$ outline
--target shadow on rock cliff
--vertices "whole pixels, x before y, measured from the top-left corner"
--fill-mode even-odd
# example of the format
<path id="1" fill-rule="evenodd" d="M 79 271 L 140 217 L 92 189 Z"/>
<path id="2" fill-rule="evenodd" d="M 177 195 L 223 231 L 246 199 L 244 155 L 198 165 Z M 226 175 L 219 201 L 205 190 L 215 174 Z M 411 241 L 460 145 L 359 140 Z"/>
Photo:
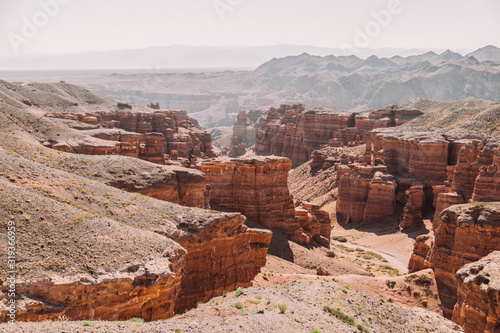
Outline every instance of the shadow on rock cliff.
<path id="1" fill-rule="evenodd" d="M 277 229 L 272 228 L 268 228 L 248 218 L 245 224 L 249 227 L 252 228 L 271 230 L 273 234 L 270 245 L 268 250 L 268 254 L 273 255 L 288 261 L 294 262 L 294 255 L 292 250 L 290 247 L 288 239 L 283 232 Z"/>
<path id="2" fill-rule="evenodd" d="M 268 254 L 273 255 L 288 261 L 294 262 L 294 255 L 292 250 L 290 247 L 288 238 L 285 235 L 281 230 L 266 227 L 251 219 L 247 219 L 245 225 L 250 228 L 270 230 L 274 233 L 273 234 L 270 245 L 268 250 Z M 223 207 L 218 205 L 212 202 L 210 203 L 211 209 L 224 212 L 236 212 L 238 211 Z"/>

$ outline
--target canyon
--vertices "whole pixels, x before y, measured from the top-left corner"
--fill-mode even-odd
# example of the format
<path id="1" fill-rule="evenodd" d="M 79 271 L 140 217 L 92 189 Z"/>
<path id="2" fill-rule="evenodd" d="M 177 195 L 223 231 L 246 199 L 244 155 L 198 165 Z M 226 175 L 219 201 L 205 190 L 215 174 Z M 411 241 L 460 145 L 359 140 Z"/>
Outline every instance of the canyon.
<path id="1" fill-rule="evenodd" d="M 301 287 L 313 283 L 331 293 L 339 292 L 349 315 L 359 314 L 359 325 L 382 330 L 415 327 L 420 318 L 407 323 L 372 320 L 373 316 L 346 305 L 365 298 L 376 308 L 393 310 L 405 317 L 417 313 L 445 331 L 461 329 L 437 314 L 430 315 L 424 308 L 443 314 L 465 328 L 466 332 L 495 331 L 498 327 L 496 280 L 486 278 L 495 270 L 500 243 L 498 206 L 500 155 L 497 122 L 499 111 L 497 103 L 470 99 L 454 102 L 437 102 L 420 99 L 375 110 L 352 112 L 322 108 L 306 109 L 304 104 L 286 104 L 267 110 L 240 111 L 233 129 L 232 145 L 224 150 L 231 158 L 212 148 L 211 138 L 185 111 L 163 110 L 155 103 L 149 108 L 112 100 L 66 83 L 25 85 L 1 83 L 0 120 L 6 125 L 0 131 L 0 191 L 5 198 L 0 207 L 1 220 L 15 222 L 18 248 L 17 321 L 96 320 L 123 321 L 135 318 L 156 322 L 197 307 L 173 322 L 180 323 L 194 313 L 220 311 L 225 298 L 249 297 L 253 286 L 276 286 L 282 292 L 265 291 L 265 297 L 286 299 L 289 287 L 280 287 L 288 281 Z M 397 230 L 416 238 L 413 253 L 408 252 L 410 275 L 400 276 L 401 263 L 389 254 L 364 245 L 362 239 L 337 237 L 339 230 L 362 229 L 371 224 L 383 225 L 382 229 L 364 229 L 382 239 Z M 241 314 L 253 307 L 274 318 L 276 305 L 268 306 L 259 298 L 245 300 Z M 8 282 L 2 277 L 0 319 L 8 322 Z M 293 298 L 294 311 L 311 306 L 305 300 Z M 428 286 L 405 295 L 415 279 Z M 322 327 L 340 327 L 340 320 L 331 318 Z M 399 306 L 404 302 L 421 309 L 405 310 Z M 348 282 L 367 293 L 348 288 Z"/>
<path id="2" fill-rule="evenodd" d="M 16 321 L 32 321 L 72 319 L 126 320 L 135 317 L 149 321 L 168 318 L 230 290 L 248 286 L 264 264 L 272 232 L 245 226 L 246 218 L 238 213 L 224 213 L 200 209 L 209 207 L 209 194 L 203 174 L 199 171 L 171 165 L 161 165 L 160 160 L 151 161 L 132 154 L 101 155 L 99 151 L 81 151 L 81 155 L 54 149 L 50 143 L 75 139 L 92 140 L 96 134 L 103 136 L 102 129 L 92 127 L 106 121 L 95 116 L 104 114 L 122 117 L 120 112 L 85 113 L 95 106 L 94 101 L 102 108 L 116 109 L 117 104 L 75 86 L 65 84 L 39 85 L 34 88 L 5 84 L 0 87 L 3 94 L 0 117 L 5 125 L 0 133 L 2 144 L 0 148 L 0 189 L 3 199 L 1 209 L 2 221 L 14 223 L 16 228 L 17 263 L 16 288 Z M 52 109 L 76 107 L 75 113 L 85 115 L 82 121 L 45 117 L 48 113 L 34 106 L 40 98 L 53 101 Z M 2 267 L 2 301 L 0 307 L 2 321 L 8 321 L 6 270 Z M 126 119 L 137 119 L 152 113 L 139 111 Z M 146 145 L 152 128 L 141 130 L 136 127 L 137 132 L 144 132 Z M 115 122 L 109 133 L 113 139 L 119 125 Z M 163 132 L 174 131 L 167 124 Z M 167 201 L 177 202 L 191 207 L 181 206 Z M 88 118 L 91 113 L 98 120 Z M 1 255 L 5 261 L 7 250 Z"/>
<path id="3" fill-rule="evenodd" d="M 364 136 L 373 129 L 378 128 L 399 126 L 423 114 L 419 110 L 385 109 L 355 113 L 351 113 L 341 110 L 335 110 L 320 108 L 306 110 L 304 104 L 284 104 L 277 108 L 270 108 L 264 116 L 252 123 L 251 110 L 248 115 L 240 113 L 233 129 L 233 142 L 232 151 L 237 150 L 238 145 L 250 145 L 255 141 L 255 153 L 259 155 L 277 155 L 290 158 L 295 167 L 309 160 L 313 151 L 327 145 L 337 147 L 361 145 L 364 141 Z"/>

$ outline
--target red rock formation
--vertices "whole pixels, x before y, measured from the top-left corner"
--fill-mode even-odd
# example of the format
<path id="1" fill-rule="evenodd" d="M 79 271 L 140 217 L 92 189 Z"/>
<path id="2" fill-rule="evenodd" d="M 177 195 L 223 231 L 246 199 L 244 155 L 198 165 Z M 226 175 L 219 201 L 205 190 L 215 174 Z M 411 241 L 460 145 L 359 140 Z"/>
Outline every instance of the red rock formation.
<path id="1" fill-rule="evenodd" d="M 314 151 L 311 155 L 311 162 L 309 166 L 312 169 L 314 169 L 318 167 L 323 167 L 324 164 L 326 160 L 327 156 L 323 154 L 319 151 Z"/>
<path id="2" fill-rule="evenodd" d="M 465 144 L 462 143 L 457 154 L 457 164 L 448 166 L 447 169 L 448 173 L 447 180 L 444 185 L 436 185 L 432 187 L 435 195 L 434 205 L 436 209 L 433 222 L 435 229 L 440 221 L 439 216 L 444 209 L 452 205 L 468 202 L 487 201 L 500 200 L 500 185 L 500 176 L 496 171 L 500 163 L 498 143 L 487 143 L 477 140 L 473 140 Z"/>
<path id="3" fill-rule="evenodd" d="M 140 143 L 143 139 L 144 135 L 137 133 L 133 133 L 121 131 L 113 130 L 91 130 L 85 132 L 94 137 L 110 141 L 120 142 L 120 146 L 119 150 L 117 154 L 124 156 L 134 157 L 138 158 L 140 153 Z"/>
<path id="4" fill-rule="evenodd" d="M 297 219 L 295 215 L 295 211 L 292 197 L 289 193 L 287 181 L 291 163 L 289 159 L 277 157 L 261 157 L 248 159 L 234 159 L 223 161 L 203 162 L 200 170 L 205 174 L 207 183 L 211 185 L 211 201 L 218 205 L 239 211 L 249 218 L 256 221 L 265 226 L 282 230 L 294 241 L 301 243 L 308 243 L 312 240 L 304 231 L 299 222 L 307 220 L 308 213 L 312 216 L 309 222 L 315 226 L 308 226 L 308 232 L 314 241 L 325 243 L 323 238 L 329 241 L 329 228 L 326 232 L 326 224 L 330 224 L 329 219 L 326 223 L 326 215 L 314 205 L 303 206 L 307 212 L 299 211 Z"/>
<path id="5" fill-rule="evenodd" d="M 395 211 L 396 199 L 395 191 L 397 186 L 393 176 L 385 172 L 388 170 L 385 166 L 375 166 L 354 164 L 352 171 L 344 174 L 340 180 L 338 189 L 337 212 L 343 219 L 346 224 L 350 222 L 365 222 L 380 218 L 394 215 Z"/>
<path id="6" fill-rule="evenodd" d="M 57 320 L 63 316 L 72 320 L 96 319 L 101 320 L 125 320 L 136 317 L 148 321 L 168 318 L 174 315 L 174 307 L 179 296 L 185 252 L 181 247 L 181 255 L 165 252 L 170 258 L 147 263 L 143 268 L 139 265 L 126 268 L 115 276 L 104 276 L 96 281 L 89 277 L 76 277 L 75 281 L 63 283 L 49 279 L 44 282 L 17 282 L 15 291 L 20 295 L 30 298 L 30 301 L 18 300 L 22 305 L 18 307 L 15 318 L 18 321 L 34 321 Z M 6 311 L 0 311 L 0 321 L 5 322 L 10 319 Z"/>
<path id="7" fill-rule="evenodd" d="M 237 119 L 233 127 L 233 135 L 231 145 L 228 149 L 229 149 L 228 156 L 232 157 L 236 157 L 242 155 L 246 152 L 246 147 L 249 147 L 255 144 L 256 139 L 257 129 L 260 127 L 261 117 L 265 112 L 262 110 L 252 110 L 247 113 L 243 110 L 237 115 Z"/>
<path id="8" fill-rule="evenodd" d="M 423 185 L 415 185 L 410 187 L 411 188 L 405 192 L 408 197 L 403 213 L 403 217 L 400 223 L 400 228 L 407 228 L 411 226 L 416 222 L 422 218 L 422 211 L 425 203 Z"/>
<path id="9" fill-rule="evenodd" d="M 263 120 L 257 135 L 255 146 L 256 153 L 263 155 L 273 154 L 291 158 L 294 165 L 298 165 L 309 160 L 313 151 L 321 148 L 321 146 L 329 144 L 333 146 L 353 146 L 362 144 L 366 133 L 375 128 L 397 126 L 417 117 L 423 113 L 417 110 L 396 110 L 390 109 L 386 110 L 368 111 L 360 114 L 337 110 L 329 110 L 320 108 L 304 111 L 304 106 L 300 105 L 283 105 L 278 109 L 271 108 Z"/>
<path id="10" fill-rule="evenodd" d="M 438 290 L 444 307 L 443 312 L 449 318 L 457 299 L 457 281 L 455 275 L 459 268 L 468 263 L 476 261 L 492 252 L 500 249 L 500 210 L 497 204 L 465 204 L 452 206 L 444 210 L 441 214 L 441 221 L 436 229 L 433 244 L 424 259 L 425 250 L 421 240 L 416 243 L 420 246 L 415 252 L 410 263 L 410 272 L 429 267 L 433 267 L 438 285 Z"/>
<path id="11" fill-rule="evenodd" d="M 431 133 L 410 133 L 395 131 L 389 131 L 377 130 L 375 136 L 369 136 L 374 147 L 374 158 L 382 158 L 387 168 L 389 173 L 396 175 L 407 175 L 411 177 L 425 181 L 427 188 L 435 184 L 442 184 L 446 178 L 446 168 L 448 164 L 448 152 L 449 142 L 442 137 Z"/>
<path id="12" fill-rule="evenodd" d="M 209 195 L 204 175 L 200 171 L 192 169 L 175 166 L 169 166 L 155 167 L 157 170 L 152 170 L 138 167 L 122 170 L 122 174 L 115 175 L 110 181 L 108 175 L 103 175 L 106 183 L 114 187 L 135 193 L 139 193 L 149 197 L 190 207 L 195 207 L 209 209 Z M 136 175 L 136 170 L 142 174 L 146 173 L 149 177 L 141 177 L 141 175 Z M 113 162 L 109 160 L 108 165 Z M 102 173 L 110 171 L 103 170 Z"/>
<path id="13" fill-rule="evenodd" d="M 467 264 L 460 269 L 456 275 L 458 282 L 458 299 L 453 311 L 452 320 L 462 326 L 466 333 L 497 333 L 500 329 L 500 252 L 496 251 L 476 262 Z"/>
<path id="14" fill-rule="evenodd" d="M 481 166 L 479 174 L 476 179 L 472 201 L 492 201 L 490 200 L 500 201 L 500 145 L 497 143 L 493 144 L 489 144 L 485 147 L 483 149 L 479 155 L 477 161 Z"/>
<path id="15" fill-rule="evenodd" d="M 234 290 L 238 287 L 249 287 L 253 278 L 260 272 L 260 268 L 265 265 L 267 252 L 272 236 L 270 231 L 247 228 L 244 224 L 246 219 L 240 214 L 221 214 L 199 224 L 183 222 L 177 227 L 184 231 L 180 233 L 174 230 L 167 230 L 166 235 L 180 244 L 187 250 L 184 273 L 182 278 L 180 291 L 175 304 L 175 313 L 181 313 L 196 306 L 199 301 L 205 302 L 213 297 L 222 295 L 224 291 Z M 158 230 L 159 234 L 164 232 Z"/>
<path id="16" fill-rule="evenodd" d="M 11 205 L 24 193 L 28 193 L 30 200 L 24 200 L 18 208 L 27 213 L 38 211 L 37 207 L 50 204 L 44 214 L 32 215 L 33 222 L 19 227 L 17 256 L 19 267 L 16 283 L 16 291 L 19 296 L 16 320 L 56 320 L 62 316 L 72 320 L 125 320 L 135 317 L 151 320 L 163 319 L 191 308 L 199 301 L 204 301 L 240 286 L 248 286 L 264 264 L 272 234 L 268 231 L 250 229 L 244 226 L 245 218 L 239 213 L 224 213 L 184 207 L 124 192 L 95 181 L 22 161 L 24 177 L 35 169 L 39 172 L 31 178 L 34 182 L 46 184 L 57 173 L 59 182 L 69 183 L 76 178 L 79 183 L 85 182 L 97 191 L 93 200 L 79 200 L 78 208 L 44 196 L 42 187 L 20 192 L 18 184 L 9 184 L 2 192 L 8 196 L 0 208 L 1 217 L 8 213 L 4 205 Z M 133 201 L 139 209 L 135 211 L 134 218 L 130 218 L 131 211 L 118 206 L 112 210 L 104 209 L 106 200 L 117 202 Z M 61 188 L 59 200 L 68 200 L 73 197 L 71 192 Z M 8 311 L 0 302 L 0 320 L 6 320 Z M 1 279 L 0 294 L 5 293 L 10 287 Z M 34 240 L 45 246 L 38 249 L 32 249 Z M 6 262 L 7 250 L 0 253 L 0 260 Z M 41 228 L 51 228 L 51 232 L 40 232 Z M 19 167 L 17 162 L 10 170 Z M 96 194 L 107 193 L 108 197 Z"/>
<path id="17" fill-rule="evenodd" d="M 305 233 L 309 238 L 326 247 L 330 247 L 331 221 L 329 215 L 326 211 L 320 209 L 319 205 L 313 203 L 307 202 L 302 202 L 301 205 L 302 209 L 307 212 L 307 221 L 302 222 L 300 219 L 304 212 L 297 213 L 301 208 L 295 208 L 295 216 L 299 219 L 301 227 L 302 227 Z"/>
<path id="18" fill-rule="evenodd" d="M 165 153 L 163 143 L 164 136 L 160 133 L 147 133 L 144 138 L 144 143 L 141 147 L 139 158 L 155 163 L 160 164 L 165 164 Z"/>
<path id="19" fill-rule="evenodd" d="M 409 272 L 414 272 L 428 268 L 432 267 L 432 264 L 427 261 L 428 255 L 434 243 L 434 235 L 432 231 L 429 235 L 421 235 L 417 237 L 415 243 L 413 251 L 409 261 L 408 268 Z"/>
<path id="20" fill-rule="evenodd" d="M 100 124 L 110 127 L 120 128 L 129 132 L 150 135 L 148 145 L 155 148 L 147 147 L 144 158 L 150 160 L 159 161 L 160 164 L 164 164 L 164 157 L 162 163 L 160 160 L 161 149 L 159 148 L 160 140 L 164 148 L 163 150 L 165 154 L 170 154 L 172 150 L 177 150 L 180 157 L 189 159 L 193 156 L 202 158 L 215 156 L 212 150 L 211 139 L 211 135 L 205 131 L 202 131 L 193 119 L 188 118 L 186 111 L 181 111 L 167 110 L 148 112 L 134 112 L 133 110 L 103 111 L 84 114 L 60 113 L 49 113 L 44 116 L 50 117 L 75 120 L 92 124 Z M 162 133 L 163 139 L 157 138 L 153 140 L 150 133 Z M 150 155 L 154 148 L 154 156 Z M 110 149 L 107 153 L 111 153 Z M 190 164 L 189 160 L 186 164 Z"/>
<path id="21" fill-rule="evenodd" d="M 148 104 L 147 106 L 153 109 L 159 110 L 160 108 L 160 106 L 158 102 L 156 104 L 152 103 Z"/>

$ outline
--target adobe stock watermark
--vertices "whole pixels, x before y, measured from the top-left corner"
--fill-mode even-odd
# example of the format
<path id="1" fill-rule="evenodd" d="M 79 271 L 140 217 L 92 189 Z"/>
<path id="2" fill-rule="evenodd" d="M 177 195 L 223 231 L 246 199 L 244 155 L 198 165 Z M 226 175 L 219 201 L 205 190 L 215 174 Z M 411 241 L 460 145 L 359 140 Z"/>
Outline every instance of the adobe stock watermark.
<path id="1" fill-rule="evenodd" d="M 394 16 L 402 12 L 403 8 L 399 0 L 389 0 L 386 9 L 382 9 L 378 11 L 371 11 L 370 14 L 373 19 L 366 23 L 363 28 L 355 27 L 354 32 L 355 32 L 352 44 L 343 42 L 339 45 L 344 55 L 348 55 L 353 48 L 367 48 L 373 39 L 380 35 L 384 28 L 390 25 Z"/>
<path id="2" fill-rule="evenodd" d="M 49 23 L 60 11 L 61 6 L 67 4 L 72 0 L 40 0 L 38 3 L 39 9 L 32 15 L 30 19 L 24 16 L 22 18 L 22 25 L 20 29 L 20 33 L 10 32 L 7 37 L 15 53 L 19 53 L 20 47 L 22 45 L 28 44 L 30 40 L 34 39 L 38 35 L 39 31 L 49 24 Z"/>
<path id="3" fill-rule="evenodd" d="M 8 289 L 7 292 L 8 304 L 7 306 L 8 312 L 6 316 L 9 318 L 9 324 L 16 324 L 16 278 L 17 274 L 16 267 L 16 229 L 14 221 L 8 221 L 7 234 L 8 243 L 7 252 L 7 284 Z"/>
<path id="4" fill-rule="evenodd" d="M 232 12 L 237 7 L 242 4 L 244 0 L 214 0 L 213 3 L 214 8 L 221 21 L 224 21 L 225 16 L 227 12 Z"/>

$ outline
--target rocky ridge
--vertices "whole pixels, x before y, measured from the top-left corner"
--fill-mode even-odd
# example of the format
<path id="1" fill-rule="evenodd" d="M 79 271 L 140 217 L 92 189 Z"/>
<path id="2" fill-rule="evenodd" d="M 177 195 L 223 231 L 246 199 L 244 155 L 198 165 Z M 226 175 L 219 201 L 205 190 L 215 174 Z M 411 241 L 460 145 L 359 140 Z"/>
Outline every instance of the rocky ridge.
<path id="1" fill-rule="evenodd" d="M 288 173 L 291 168 L 291 162 L 288 158 L 276 157 L 254 157 L 211 161 L 202 163 L 201 170 L 205 175 L 207 183 L 211 188 L 210 198 L 215 204 L 238 211 L 247 217 L 267 227 L 279 229 L 289 236 L 291 240 L 300 243 L 316 243 L 329 246 L 330 234 L 330 219 L 327 213 L 319 209 L 318 205 L 306 202 L 302 203 L 302 207 L 294 208 L 294 203 L 288 188 Z"/>
<path id="2" fill-rule="evenodd" d="M 277 108 L 271 108 L 254 123 L 248 121 L 246 116 L 241 111 L 233 131 L 233 144 L 231 148 L 233 155 L 244 152 L 244 148 L 253 140 L 255 130 L 255 153 L 261 155 L 267 155 L 271 154 L 290 158 L 295 167 L 311 159 L 312 152 L 325 146 L 341 147 L 346 146 L 356 146 L 364 143 L 364 136 L 373 129 L 397 126 L 407 122 L 422 114 L 419 110 L 411 109 L 399 109 L 395 107 L 357 113 L 319 108 L 306 110 L 303 104 L 284 104 Z M 243 131 L 242 128 L 251 129 Z"/>

